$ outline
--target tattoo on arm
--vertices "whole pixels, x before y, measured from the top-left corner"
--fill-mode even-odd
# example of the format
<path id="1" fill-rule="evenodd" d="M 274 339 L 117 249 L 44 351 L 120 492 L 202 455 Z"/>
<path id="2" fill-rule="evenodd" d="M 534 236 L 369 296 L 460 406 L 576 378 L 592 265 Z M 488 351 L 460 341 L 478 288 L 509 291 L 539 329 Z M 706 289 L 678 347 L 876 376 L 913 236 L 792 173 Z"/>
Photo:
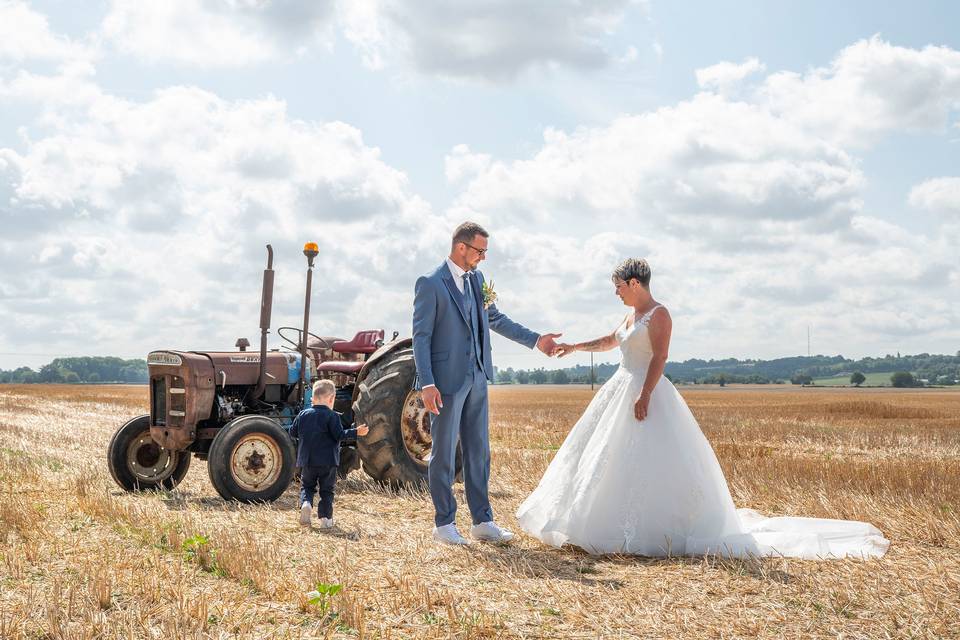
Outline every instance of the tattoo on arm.
<path id="1" fill-rule="evenodd" d="M 579 351 L 596 352 L 606 351 L 612 349 L 616 344 L 616 340 L 613 335 L 609 335 L 590 341 L 576 344 L 575 349 Z"/>

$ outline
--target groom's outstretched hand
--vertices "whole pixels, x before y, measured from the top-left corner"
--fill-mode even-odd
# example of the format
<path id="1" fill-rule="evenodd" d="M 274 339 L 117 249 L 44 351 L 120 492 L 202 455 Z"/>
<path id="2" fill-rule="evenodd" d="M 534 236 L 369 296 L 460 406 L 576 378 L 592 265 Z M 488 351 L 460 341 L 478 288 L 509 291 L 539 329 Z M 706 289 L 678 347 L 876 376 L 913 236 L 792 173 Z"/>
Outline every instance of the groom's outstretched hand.
<path id="1" fill-rule="evenodd" d="M 555 355 L 558 349 L 558 346 L 554 339 L 560 337 L 563 333 L 548 333 L 541 335 L 537 342 L 536 347 L 545 354 L 551 357 Z"/>
<path id="2" fill-rule="evenodd" d="M 432 385 L 422 388 L 422 398 L 424 405 L 428 412 L 439 415 L 439 409 L 443 407 L 442 402 L 441 395 L 437 387 Z"/>

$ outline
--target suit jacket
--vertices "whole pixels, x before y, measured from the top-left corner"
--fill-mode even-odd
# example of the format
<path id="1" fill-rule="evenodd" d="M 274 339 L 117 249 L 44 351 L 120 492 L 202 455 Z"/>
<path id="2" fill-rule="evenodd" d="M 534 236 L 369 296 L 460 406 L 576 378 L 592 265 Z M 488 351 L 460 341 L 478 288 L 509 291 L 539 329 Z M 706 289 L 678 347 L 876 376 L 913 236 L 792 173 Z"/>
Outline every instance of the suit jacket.
<path id="1" fill-rule="evenodd" d="M 463 385 L 468 374 L 473 370 L 472 355 L 472 338 L 463 296 L 460 292 L 445 260 L 433 273 L 421 277 L 416 281 L 413 318 L 413 349 L 418 378 L 417 388 L 434 384 L 442 394 L 455 394 Z M 476 271 L 470 276 L 475 308 L 480 310 L 481 325 L 479 329 L 484 373 L 489 381 L 493 381 L 493 368 L 490 345 L 490 329 L 531 349 L 535 347 L 540 335 L 513 321 L 492 304 L 483 312 L 482 286 L 485 281 L 482 272 Z"/>
<path id="2" fill-rule="evenodd" d="M 338 466 L 340 462 L 340 440 L 355 439 L 357 434 L 356 428 L 344 429 L 341 420 L 340 414 L 323 405 L 316 405 L 304 410 L 295 418 L 290 431 L 291 437 L 298 439 L 297 466 L 303 467 L 312 466 Z"/>

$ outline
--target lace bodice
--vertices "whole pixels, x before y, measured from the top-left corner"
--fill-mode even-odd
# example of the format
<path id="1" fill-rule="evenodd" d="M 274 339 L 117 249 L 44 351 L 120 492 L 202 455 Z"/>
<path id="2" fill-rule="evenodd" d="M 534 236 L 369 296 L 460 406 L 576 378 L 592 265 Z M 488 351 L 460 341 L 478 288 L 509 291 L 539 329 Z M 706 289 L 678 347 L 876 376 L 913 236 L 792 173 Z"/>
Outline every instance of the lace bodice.
<path id="1" fill-rule="evenodd" d="M 621 350 L 621 367 L 633 374 L 646 374 L 652 355 L 652 347 L 649 336 L 648 326 L 653 313 L 662 305 L 656 305 L 640 317 L 636 317 L 631 327 L 626 328 L 626 322 L 619 328 L 615 334 Z"/>

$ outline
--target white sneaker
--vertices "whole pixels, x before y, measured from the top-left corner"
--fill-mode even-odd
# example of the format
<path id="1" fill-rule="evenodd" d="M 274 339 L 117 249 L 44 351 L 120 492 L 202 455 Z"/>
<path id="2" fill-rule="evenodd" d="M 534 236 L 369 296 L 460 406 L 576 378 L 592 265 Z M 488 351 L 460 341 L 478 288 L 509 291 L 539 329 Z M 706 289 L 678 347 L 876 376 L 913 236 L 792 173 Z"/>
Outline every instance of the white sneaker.
<path id="1" fill-rule="evenodd" d="M 332 518 L 319 518 L 319 527 L 322 529 L 329 529 L 335 527 L 335 520 Z"/>
<path id="2" fill-rule="evenodd" d="M 504 543 L 509 542 L 514 538 L 514 534 L 506 529 L 501 528 L 492 521 L 488 521 L 471 527 L 471 537 L 475 539 L 483 541 Z"/>
<path id="3" fill-rule="evenodd" d="M 468 545 L 469 541 L 460 534 L 457 529 L 455 523 L 451 523 L 440 527 L 433 528 L 433 539 L 438 542 L 451 545 Z"/>
<path id="4" fill-rule="evenodd" d="M 301 506 L 300 511 L 300 517 L 299 521 L 301 525 L 306 526 L 310 526 L 311 522 L 312 507 L 309 502 L 304 501 Z"/>

